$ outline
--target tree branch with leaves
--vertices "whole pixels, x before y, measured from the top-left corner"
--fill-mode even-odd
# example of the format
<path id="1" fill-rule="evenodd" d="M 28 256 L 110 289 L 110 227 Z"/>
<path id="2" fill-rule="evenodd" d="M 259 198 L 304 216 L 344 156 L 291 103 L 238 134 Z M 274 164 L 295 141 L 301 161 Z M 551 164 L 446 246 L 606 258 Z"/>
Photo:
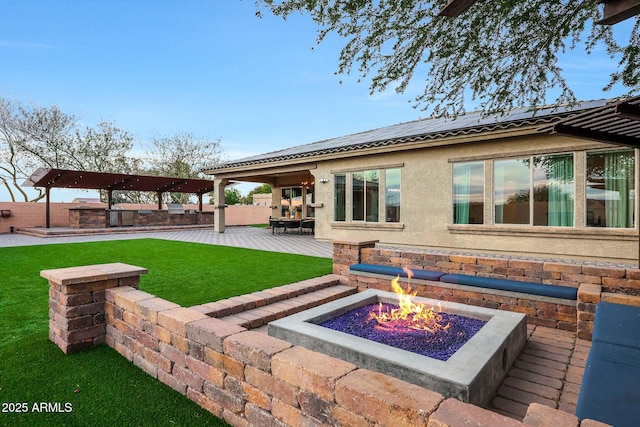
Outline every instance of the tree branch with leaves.
<path id="1" fill-rule="evenodd" d="M 346 40 L 338 59 L 338 74 L 347 75 L 356 70 L 360 80 L 371 76 L 370 93 L 386 91 L 390 87 L 403 94 L 414 79 L 424 78 L 424 90 L 414 97 L 415 106 L 439 116 L 463 114 L 469 98 L 477 103 L 485 114 L 492 115 L 525 105 L 535 108 L 546 104 L 549 91 L 553 89 L 558 92 L 553 104 L 575 104 L 577 100 L 558 63 L 560 55 L 581 46 L 586 53 L 591 53 L 601 44 L 612 59 L 619 58 L 618 69 L 610 75 L 610 83 L 602 90 L 609 90 L 619 82 L 630 93 L 640 91 L 640 19 L 636 17 L 627 45 L 621 46 L 615 41 L 611 27 L 594 24 L 601 16 L 601 6 L 597 0 L 570 0 L 559 2 L 544 0 L 504 0 L 478 1 L 457 18 L 437 17 L 438 12 L 447 4 L 447 0 L 255 0 L 259 18 L 269 12 L 286 19 L 292 14 L 298 12 L 309 15 L 319 26 L 317 42 L 321 43 L 331 34 L 336 34 Z"/>

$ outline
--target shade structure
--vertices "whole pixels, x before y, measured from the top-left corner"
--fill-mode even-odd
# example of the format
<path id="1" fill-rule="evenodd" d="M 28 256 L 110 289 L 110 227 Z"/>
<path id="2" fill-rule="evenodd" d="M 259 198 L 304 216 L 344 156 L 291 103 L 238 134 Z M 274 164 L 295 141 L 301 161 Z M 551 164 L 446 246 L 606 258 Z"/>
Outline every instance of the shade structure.
<path id="1" fill-rule="evenodd" d="M 203 194 L 213 191 L 215 183 L 211 180 L 140 175 L 57 169 L 39 168 L 24 182 L 23 186 L 50 188 L 64 188 L 110 190 L 117 190 L 155 192 L 176 192 L 198 194 Z"/>
<path id="2" fill-rule="evenodd" d="M 543 127 L 539 130 L 549 132 L 618 145 L 640 148 L 640 95 L 608 103 L 604 106 L 562 119 L 552 125 Z"/>
<path id="3" fill-rule="evenodd" d="M 29 187 L 40 187 L 46 189 L 46 227 L 50 228 L 49 190 L 53 188 L 88 189 L 106 190 L 110 195 L 113 190 L 152 192 L 159 194 L 169 192 L 189 193 L 198 195 L 200 210 L 202 210 L 202 195 L 214 191 L 214 184 L 213 180 L 127 174 L 97 172 L 47 168 L 39 168 L 21 185 Z"/>

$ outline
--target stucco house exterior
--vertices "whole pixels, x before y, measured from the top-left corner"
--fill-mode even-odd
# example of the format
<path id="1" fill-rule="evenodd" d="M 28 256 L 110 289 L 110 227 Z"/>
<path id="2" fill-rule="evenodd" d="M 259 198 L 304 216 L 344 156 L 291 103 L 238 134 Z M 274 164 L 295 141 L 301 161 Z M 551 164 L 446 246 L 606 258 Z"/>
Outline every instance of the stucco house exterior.
<path id="1" fill-rule="evenodd" d="M 534 113 L 525 108 L 512 111 L 502 117 L 483 117 L 478 113 L 467 114 L 454 119 L 428 118 L 303 145 L 225 163 L 206 171 L 215 176 L 217 199 L 215 226 L 218 232 L 224 232 L 224 187 L 235 181 L 267 183 L 273 187 L 272 206 L 273 217 L 281 216 L 281 190 L 286 189 L 304 199 L 302 216 L 315 216 L 315 238 L 330 240 L 378 240 L 381 244 L 424 247 L 428 249 L 609 262 L 635 262 L 638 258 L 638 199 L 635 195 L 638 181 L 637 149 L 631 146 L 640 133 L 620 135 L 614 129 L 606 142 L 596 136 L 604 133 L 583 132 L 590 125 L 579 122 L 573 136 L 561 134 L 559 125 L 577 117 L 598 113 L 620 101 L 597 100 L 563 108 L 538 110 Z M 637 108 L 636 98 L 625 106 Z"/>

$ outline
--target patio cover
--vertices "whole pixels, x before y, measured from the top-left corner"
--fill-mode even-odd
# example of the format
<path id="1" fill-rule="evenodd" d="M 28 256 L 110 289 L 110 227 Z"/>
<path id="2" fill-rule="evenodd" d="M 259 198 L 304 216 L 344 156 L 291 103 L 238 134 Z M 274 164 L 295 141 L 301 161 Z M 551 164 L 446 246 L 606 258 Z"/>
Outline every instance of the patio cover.
<path id="1" fill-rule="evenodd" d="M 558 121 L 552 125 L 539 128 L 540 132 L 550 132 L 568 136 L 635 148 L 640 148 L 640 96 L 634 96 L 611 103 Z M 638 246 L 638 264 L 640 268 L 640 235 L 639 233 Z"/>
<path id="2" fill-rule="evenodd" d="M 159 195 L 165 192 L 175 192 L 197 194 L 199 201 L 199 210 L 202 210 L 202 195 L 214 190 L 214 182 L 210 180 L 141 175 L 112 173 L 44 168 L 39 168 L 21 185 L 29 187 L 44 187 L 46 191 L 46 227 L 50 228 L 49 203 L 49 188 L 65 188 L 106 190 L 108 194 L 108 204 L 111 205 L 111 191 L 116 190 L 154 192 Z M 159 209 L 161 209 L 161 197 L 158 198 Z"/>
<path id="3" fill-rule="evenodd" d="M 640 96 L 635 96 L 607 104 L 558 121 L 552 125 L 540 128 L 540 131 L 556 133 L 574 137 L 593 140 L 618 145 L 640 148 Z"/>

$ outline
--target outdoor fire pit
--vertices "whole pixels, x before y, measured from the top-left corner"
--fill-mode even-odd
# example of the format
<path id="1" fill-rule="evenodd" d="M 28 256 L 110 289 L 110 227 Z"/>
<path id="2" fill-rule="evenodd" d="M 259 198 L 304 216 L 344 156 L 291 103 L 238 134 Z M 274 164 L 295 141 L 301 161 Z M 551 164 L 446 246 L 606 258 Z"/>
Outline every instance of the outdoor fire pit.
<path id="1" fill-rule="evenodd" d="M 359 367 L 377 371 L 441 393 L 446 397 L 451 397 L 478 405 L 484 405 L 492 396 L 526 342 L 526 320 L 523 314 L 502 311 L 412 296 L 412 304 L 429 307 L 432 314 L 440 319 L 436 325 L 428 319 L 423 327 L 408 325 L 403 322 L 389 323 L 386 317 L 396 306 L 401 306 L 406 295 L 370 289 L 366 291 L 268 323 L 268 331 L 270 335 L 355 364 Z M 375 339 L 380 335 L 390 337 L 384 345 L 367 337 Z M 381 315 L 383 319 L 371 327 L 371 319 Z M 398 343 L 404 340 L 410 343 L 408 348 Z M 447 341 L 453 341 L 453 347 L 449 347 Z M 473 324 L 464 331 L 466 323 Z M 423 342 L 416 343 L 423 335 Z M 461 325 L 452 322 L 461 320 Z M 453 336 L 461 339 L 447 339 Z M 429 346 L 438 347 L 433 351 Z"/>

